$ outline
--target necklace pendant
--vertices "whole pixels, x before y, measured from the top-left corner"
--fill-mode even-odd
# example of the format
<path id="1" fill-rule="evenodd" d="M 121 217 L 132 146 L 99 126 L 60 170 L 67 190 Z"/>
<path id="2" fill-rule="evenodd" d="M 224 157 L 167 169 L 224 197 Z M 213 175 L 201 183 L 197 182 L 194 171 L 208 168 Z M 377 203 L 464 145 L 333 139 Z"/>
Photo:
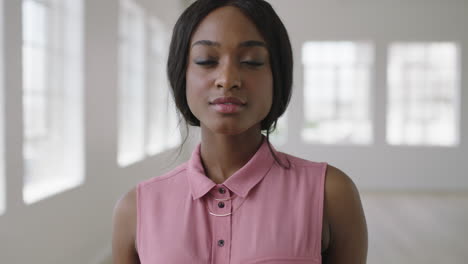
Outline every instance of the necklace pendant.
<path id="1" fill-rule="evenodd" d="M 210 214 L 217 217 L 221 217 L 228 216 L 232 214 L 232 212 L 227 214 L 216 214 L 210 211 L 209 212 Z"/>

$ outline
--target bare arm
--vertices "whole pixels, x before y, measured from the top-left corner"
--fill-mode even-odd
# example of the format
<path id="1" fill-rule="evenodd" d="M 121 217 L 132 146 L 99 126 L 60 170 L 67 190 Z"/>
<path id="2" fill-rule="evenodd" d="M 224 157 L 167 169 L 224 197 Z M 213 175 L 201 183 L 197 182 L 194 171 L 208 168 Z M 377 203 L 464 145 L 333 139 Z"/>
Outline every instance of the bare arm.
<path id="1" fill-rule="evenodd" d="M 328 264 L 365 264 L 367 257 L 368 241 L 367 226 L 358 190 L 353 182 L 344 172 L 330 165 L 327 170 L 325 188 L 325 198 L 324 211 L 326 215 L 330 233 L 330 241 L 324 256 L 323 263 Z"/>
<path id="2" fill-rule="evenodd" d="M 136 233 L 136 190 L 134 187 L 118 201 L 114 209 L 113 219 L 112 240 L 112 255 L 114 264 L 138 264 L 140 263 L 135 243 Z"/>

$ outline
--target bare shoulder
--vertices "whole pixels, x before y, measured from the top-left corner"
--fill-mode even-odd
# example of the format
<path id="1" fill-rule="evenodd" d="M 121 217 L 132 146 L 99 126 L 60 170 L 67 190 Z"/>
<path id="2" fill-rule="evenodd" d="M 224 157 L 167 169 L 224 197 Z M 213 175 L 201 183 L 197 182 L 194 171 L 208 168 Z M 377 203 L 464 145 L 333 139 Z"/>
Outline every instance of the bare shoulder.
<path id="1" fill-rule="evenodd" d="M 326 197 L 331 198 L 338 198 L 348 196 L 354 197 L 359 195 L 357 188 L 355 184 L 350 177 L 341 170 L 331 165 L 328 165 L 327 168 L 325 183 L 325 191 Z"/>
<path id="2" fill-rule="evenodd" d="M 364 213 L 358 189 L 355 184 L 349 176 L 341 170 L 333 166 L 328 165 L 325 182 L 325 193 L 324 214 L 330 233 L 329 245 L 325 253 L 324 263 L 366 263 L 367 253 L 367 227 Z"/>
<path id="3" fill-rule="evenodd" d="M 114 208 L 113 217 L 112 240 L 112 248 L 114 263 L 129 264 L 138 263 L 138 256 L 136 248 L 137 210 L 136 202 L 137 198 L 136 187 L 134 187 L 120 198 L 117 202 Z"/>
<path id="4" fill-rule="evenodd" d="M 126 193 L 117 201 L 115 206 L 114 209 L 114 220 L 119 220 L 124 222 L 128 224 L 135 222 L 136 224 L 136 215 L 137 211 L 136 198 L 137 194 L 136 191 L 136 187 L 134 187 Z"/>

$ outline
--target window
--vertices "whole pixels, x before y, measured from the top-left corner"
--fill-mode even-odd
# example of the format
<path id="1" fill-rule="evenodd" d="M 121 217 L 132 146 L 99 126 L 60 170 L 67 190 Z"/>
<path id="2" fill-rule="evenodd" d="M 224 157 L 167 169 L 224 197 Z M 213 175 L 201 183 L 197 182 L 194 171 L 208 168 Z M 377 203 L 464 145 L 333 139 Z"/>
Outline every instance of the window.
<path id="1" fill-rule="evenodd" d="M 304 69 L 304 113 L 305 121 L 301 136 L 306 142 L 335 144 L 339 143 L 346 144 L 370 144 L 372 140 L 372 132 L 370 98 L 370 88 L 372 83 L 373 51 L 371 44 L 362 42 L 308 42 L 303 45 L 302 54 L 302 61 Z"/>
<path id="2" fill-rule="evenodd" d="M 120 78 L 119 82 L 120 88 L 119 117 L 119 148 L 118 163 L 122 166 L 128 165 L 144 158 L 145 154 L 145 121 L 146 117 L 145 108 L 146 104 L 145 99 L 146 96 L 145 91 L 146 87 L 145 76 L 145 37 L 146 33 L 145 28 L 145 19 L 143 9 L 132 1 L 126 0 L 121 2 L 120 45 Z"/>
<path id="3" fill-rule="evenodd" d="M 387 140 L 391 145 L 421 145 L 444 146 L 453 146 L 458 144 L 458 114 L 459 82 L 458 69 L 459 52 L 455 43 L 396 43 L 390 46 L 389 55 L 388 80 Z"/>
<path id="4" fill-rule="evenodd" d="M 22 4 L 23 34 L 23 73 L 24 167 L 25 173 L 24 177 L 23 198 L 26 203 L 32 203 L 51 195 L 78 185 L 84 180 L 83 135 L 83 121 L 82 113 L 83 103 L 82 64 L 83 18 L 81 1 L 71 0 L 64 1 L 52 0 L 23 0 Z"/>
<path id="5" fill-rule="evenodd" d="M 128 0 L 122 1 L 120 31 L 121 29 L 120 55 L 120 102 L 119 153 L 118 162 L 120 166 L 126 166 L 143 159 L 148 155 L 153 155 L 176 146 L 180 141 L 180 135 L 175 107 L 169 88 L 166 75 L 166 65 L 168 50 L 168 33 L 162 23 L 155 17 L 146 17 L 142 8 L 135 3 Z"/>
<path id="6" fill-rule="evenodd" d="M 174 147 L 180 143 L 180 133 L 177 126 L 177 116 L 174 102 L 170 93 L 166 75 L 166 65 L 168 50 L 168 35 L 162 23 L 154 17 L 149 20 L 149 29 L 150 37 L 149 41 L 148 88 L 148 118 L 149 130 L 148 135 L 147 154 L 152 155 L 162 152 L 167 149 Z"/>

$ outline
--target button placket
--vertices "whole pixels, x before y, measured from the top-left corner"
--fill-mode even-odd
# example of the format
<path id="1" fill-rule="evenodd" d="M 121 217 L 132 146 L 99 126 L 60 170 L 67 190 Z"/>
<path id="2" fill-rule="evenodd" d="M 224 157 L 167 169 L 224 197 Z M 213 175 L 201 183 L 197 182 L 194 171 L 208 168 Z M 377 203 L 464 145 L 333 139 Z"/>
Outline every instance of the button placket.
<path id="1" fill-rule="evenodd" d="M 230 215 L 219 217 L 213 216 L 213 242 L 212 263 L 229 263 L 230 259 L 230 254 L 231 232 L 231 228 L 232 216 Z M 223 215 L 231 213 L 232 207 L 232 203 L 231 196 L 229 191 L 226 187 L 222 186 L 217 186 L 217 188 L 212 192 L 213 198 L 211 202 L 211 207 L 216 214 Z"/>
<path id="2" fill-rule="evenodd" d="M 231 198 L 230 193 L 225 187 L 218 187 L 216 191 L 212 193 L 214 197 L 211 208 L 214 208 L 213 212 L 220 215 L 228 214 L 231 212 L 232 202 Z"/>

